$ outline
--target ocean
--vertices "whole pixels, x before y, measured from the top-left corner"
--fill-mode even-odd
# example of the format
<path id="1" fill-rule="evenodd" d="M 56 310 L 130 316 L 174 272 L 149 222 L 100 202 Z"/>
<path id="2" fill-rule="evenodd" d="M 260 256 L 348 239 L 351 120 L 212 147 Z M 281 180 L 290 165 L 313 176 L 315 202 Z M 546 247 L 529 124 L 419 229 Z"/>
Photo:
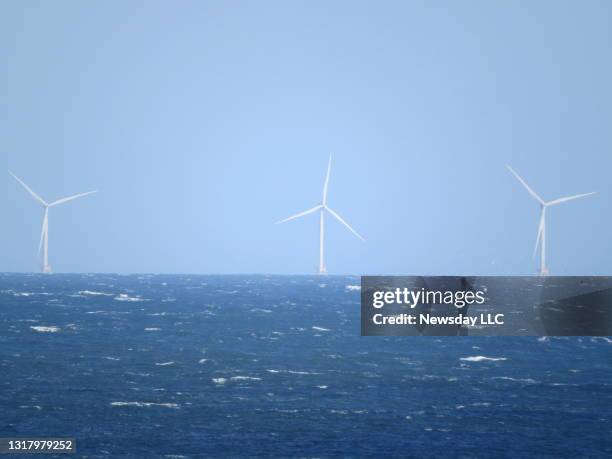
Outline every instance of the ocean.
<path id="1" fill-rule="evenodd" d="M 612 338 L 458 337 L 360 337 L 359 276 L 46 275 L 0 274 L 0 437 L 76 437 L 78 457 L 172 458 L 207 457 L 539 457 L 612 457 Z"/>

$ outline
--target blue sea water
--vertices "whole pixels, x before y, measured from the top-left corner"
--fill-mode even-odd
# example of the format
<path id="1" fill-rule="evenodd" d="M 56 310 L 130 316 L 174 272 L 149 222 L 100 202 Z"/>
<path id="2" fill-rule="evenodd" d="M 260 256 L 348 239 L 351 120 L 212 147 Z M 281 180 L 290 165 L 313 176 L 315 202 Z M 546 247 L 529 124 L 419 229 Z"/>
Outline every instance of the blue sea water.
<path id="1" fill-rule="evenodd" d="M 435 457 L 612 457 L 612 341 L 608 338 L 531 338 L 437 337 L 389 338 L 360 336 L 358 277 L 270 276 L 198 276 L 42 275 L 0 274 L 0 437 L 61 436 L 77 438 L 78 457 Z"/>

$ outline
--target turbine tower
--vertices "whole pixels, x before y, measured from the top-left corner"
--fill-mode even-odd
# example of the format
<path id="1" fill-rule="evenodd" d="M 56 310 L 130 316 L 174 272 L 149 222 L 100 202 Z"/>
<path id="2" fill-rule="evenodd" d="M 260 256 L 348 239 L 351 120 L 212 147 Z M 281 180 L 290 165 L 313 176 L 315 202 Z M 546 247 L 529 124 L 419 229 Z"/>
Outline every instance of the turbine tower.
<path id="1" fill-rule="evenodd" d="M 545 276 L 549 274 L 549 271 L 546 265 L 546 212 L 548 207 L 572 200 L 596 194 L 592 192 L 565 197 L 546 202 L 509 166 L 506 166 L 509 170 L 525 188 L 530 195 L 540 204 L 541 213 L 537 236 L 533 256 L 535 257 L 539 246 L 541 250 L 540 257 L 540 276 Z"/>
<path id="2" fill-rule="evenodd" d="M 280 221 L 276 222 L 277 225 L 318 211 L 320 214 L 320 227 L 319 236 L 320 240 L 319 249 L 319 274 L 327 273 L 324 258 L 324 216 L 326 211 L 339 221 L 341 223 L 357 237 L 363 241 L 366 240 L 359 234 L 336 212 L 327 205 L 327 198 L 332 158 L 332 155 L 330 154 L 327 171 L 324 183 L 322 195 L 322 201 L 314 207 L 308 210 L 304 211 Z"/>
<path id="3" fill-rule="evenodd" d="M 51 267 L 48 262 L 48 233 L 49 227 L 48 216 L 50 208 L 96 192 L 97 191 L 91 191 L 67 197 L 48 203 L 39 196 L 27 185 L 13 173 L 9 171 L 9 172 L 30 194 L 37 201 L 42 204 L 44 211 L 38 254 L 43 250 L 43 256 L 42 273 L 52 273 Z"/>

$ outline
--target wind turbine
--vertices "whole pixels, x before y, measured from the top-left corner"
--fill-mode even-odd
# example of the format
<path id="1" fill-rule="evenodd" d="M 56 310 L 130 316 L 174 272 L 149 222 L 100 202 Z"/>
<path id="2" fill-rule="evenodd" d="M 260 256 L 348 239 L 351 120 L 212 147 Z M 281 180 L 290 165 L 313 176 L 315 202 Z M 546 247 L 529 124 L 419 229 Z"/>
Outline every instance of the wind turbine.
<path id="1" fill-rule="evenodd" d="M 319 274 L 322 274 L 326 273 L 326 268 L 324 260 L 324 219 L 325 211 L 328 212 L 341 223 L 357 237 L 363 241 L 366 240 L 359 234 L 336 212 L 327 205 L 327 198 L 332 158 L 332 155 L 330 154 L 327 171 L 323 187 L 322 200 L 318 205 L 308 210 L 304 211 L 280 221 L 276 222 L 276 225 L 314 213 L 318 211 L 320 214 L 320 228 L 319 235 L 320 239 L 319 252 Z"/>
<path id="2" fill-rule="evenodd" d="M 30 194 L 33 198 L 43 205 L 44 212 L 39 247 L 39 255 L 42 248 L 43 254 L 43 258 L 42 273 L 52 273 L 51 267 L 48 262 L 48 228 L 49 230 L 48 216 L 50 208 L 96 192 L 97 191 L 91 191 L 59 199 L 50 203 L 48 203 L 39 196 L 27 185 L 13 173 L 9 171 L 9 172 Z"/>
<path id="3" fill-rule="evenodd" d="M 565 197 L 546 202 L 509 166 L 506 166 L 509 170 L 525 188 L 532 197 L 540 204 L 541 212 L 540 220 L 536 242 L 533 254 L 534 258 L 540 245 L 541 250 L 540 261 L 540 275 L 545 276 L 549 274 L 549 271 L 546 265 L 546 212 L 548 207 L 572 200 L 596 194 L 596 192 L 592 192 Z"/>

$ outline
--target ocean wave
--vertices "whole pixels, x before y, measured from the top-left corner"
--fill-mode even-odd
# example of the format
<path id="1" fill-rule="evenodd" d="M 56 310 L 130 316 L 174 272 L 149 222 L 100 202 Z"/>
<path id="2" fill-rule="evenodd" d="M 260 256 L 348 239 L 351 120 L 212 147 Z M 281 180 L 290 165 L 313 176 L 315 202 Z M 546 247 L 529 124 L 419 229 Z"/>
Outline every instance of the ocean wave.
<path id="1" fill-rule="evenodd" d="M 233 376 L 235 377 L 231 377 L 230 380 L 235 381 L 260 381 L 263 379 L 262 378 L 246 376 Z"/>
<path id="2" fill-rule="evenodd" d="M 168 361 L 168 362 L 155 363 L 156 366 L 169 366 L 174 364 L 176 362 L 172 361 Z"/>
<path id="3" fill-rule="evenodd" d="M 149 327 L 144 329 L 146 331 L 160 331 L 161 329 L 162 328 L 153 327 Z"/>
<path id="4" fill-rule="evenodd" d="M 30 328 L 38 332 L 42 332 L 53 333 L 60 331 L 60 328 L 56 326 L 30 326 Z"/>
<path id="5" fill-rule="evenodd" d="M 600 340 L 609 344 L 612 344 L 612 339 L 611 339 L 607 337 L 600 336 L 596 337 L 592 337 L 591 340 L 593 342 Z"/>
<path id="6" fill-rule="evenodd" d="M 114 297 L 115 302 L 116 301 L 129 302 L 136 302 L 149 301 L 138 296 L 130 296 L 127 294 L 123 294 L 123 293 Z"/>
<path id="7" fill-rule="evenodd" d="M 94 296 L 113 296 L 113 294 L 111 293 L 107 293 L 103 292 L 86 290 L 83 290 L 78 292 L 79 295 Z"/>
<path id="8" fill-rule="evenodd" d="M 312 329 L 318 331 L 328 332 L 332 330 L 325 328 L 317 326 L 312 326 Z"/>
<path id="9" fill-rule="evenodd" d="M 146 407 L 153 407 L 155 406 L 175 409 L 179 409 L 179 405 L 175 403 L 163 403 L 143 402 L 135 401 L 131 402 L 119 401 L 109 403 L 112 406 L 119 406 L 123 407 L 123 406 Z"/>
<path id="10" fill-rule="evenodd" d="M 227 379 L 225 378 L 219 377 L 221 378 L 213 378 L 212 381 L 216 384 L 217 384 L 221 385 L 226 383 L 227 381 Z"/>
<path id="11" fill-rule="evenodd" d="M 475 356 L 470 356 L 468 357 L 463 357 L 459 359 L 462 361 L 474 362 L 493 361 L 504 361 L 508 359 L 504 357 L 497 357 Z"/>
<path id="12" fill-rule="evenodd" d="M 498 377 L 493 377 L 490 379 L 503 380 L 532 384 L 535 384 L 539 382 L 535 380 L 530 378 L 522 378 L 524 379 L 518 378 L 514 378 L 505 376 L 502 376 Z"/>
<path id="13" fill-rule="evenodd" d="M 299 375 L 319 375 L 322 373 L 303 371 L 289 370 L 285 370 L 267 369 L 266 371 L 270 373 L 285 373 Z"/>

